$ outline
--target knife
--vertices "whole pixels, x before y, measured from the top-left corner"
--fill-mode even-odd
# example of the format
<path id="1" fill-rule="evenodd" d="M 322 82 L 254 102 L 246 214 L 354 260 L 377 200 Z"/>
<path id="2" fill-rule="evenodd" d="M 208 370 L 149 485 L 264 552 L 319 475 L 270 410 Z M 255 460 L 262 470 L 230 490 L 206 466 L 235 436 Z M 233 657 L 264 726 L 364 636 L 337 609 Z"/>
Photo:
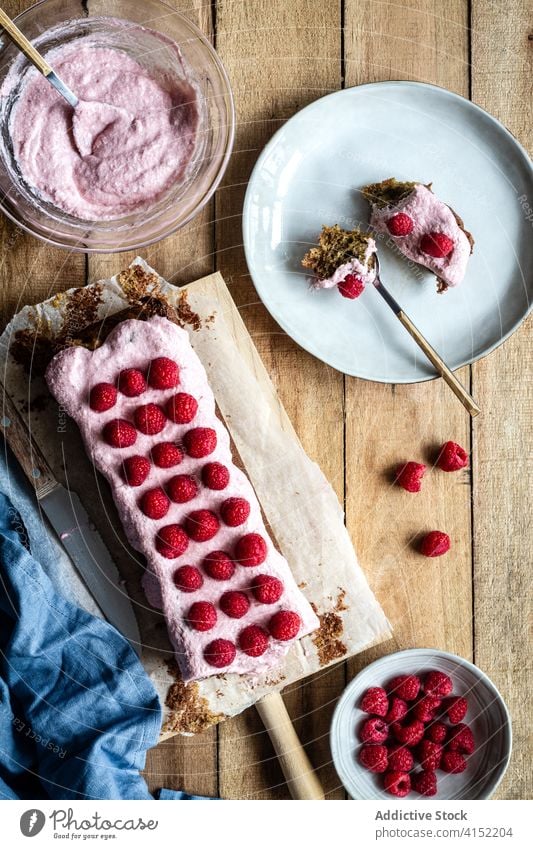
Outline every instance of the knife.
<path id="1" fill-rule="evenodd" d="M 3 408 L 0 426 L 10 447 L 34 489 L 39 506 L 44 512 L 62 544 L 106 618 L 124 635 L 139 656 L 141 646 L 140 635 L 130 599 L 121 585 L 119 572 L 107 548 L 76 493 L 64 487 L 56 480 L 50 467 L 31 435 L 29 428 L 0 381 Z"/>

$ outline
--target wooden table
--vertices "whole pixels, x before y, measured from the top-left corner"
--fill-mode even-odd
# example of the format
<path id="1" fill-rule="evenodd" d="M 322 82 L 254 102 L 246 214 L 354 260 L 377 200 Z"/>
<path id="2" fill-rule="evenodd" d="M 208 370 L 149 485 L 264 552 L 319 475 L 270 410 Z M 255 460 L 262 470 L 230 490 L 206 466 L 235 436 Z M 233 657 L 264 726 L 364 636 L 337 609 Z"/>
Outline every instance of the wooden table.
<path id="1" fill-rule="evenodd" d="M 492 356 L 459 373 L 484 410 L 473 423 L 441 380 L 412 386 L 385 386 L 342 376 L 298 348 L 276 325 L 257 298 L 243 257 L 240 215 L 247 179 L 261 148 L 284 121 L 309 102 L 339 88 L 377 80 L 406 79 L 434 83 L 471 98 L 502 121 L 526 147 L 531 141 L 531 56 L 533 38 L 527 0 L 410 0 L 398 4 L 372 0 L 235 0 L 167 0 L 193 18 L 212 39 L 232 80 L 237 112 L 237 138 L 229 169 L 213 203 L 182 232 L 142 252 L 149 263 L 173 283 L 185 282 L 220 268 L 308 453 L 321 465 L 345 506 L 347 524 L 366 573 L 394 627 L 395 639 L 290 691 L 285 701 L 330 798 L 344 798 L 328 747 L 328 726 L 337 698 L 354 673 L 378 655 L 413 646 L 440 647 L 473 660 L 496 681 L 506 700 L 513 718 L 514 750 L 510 768 L 497 794 L 501 798 L 528 798 L 530 761 L 526 745 L 532 664 L 527 649 L 527 598 L 533 546 L 531 526 L 533 386 L 531 366 L 531 320 Z M 152 789 L 164 786 L 232 798 L 288 798 L 287 788 L 256 713 L 252 710 L 196 738 L 168 740 L 149 753 L 145 775 Z M 0 218 L 2 318 L 5 322 L 22 304 L 41 301 L 55 291 L 113 274 L 131 260 L 132 255 L 86 257 L 47 247 Z M 472 471 L 452 476 L 434 475 L 427 480 L 423 496 L 406 503 L 400 491 L 391 490 L 383 472 L 401 458 L 431 457 L 434 446 L 452 438 L 472 451 Z M 454 540 L 452 553 L 438 562 L 421 562 L 410 542 L 420 529 L 445 528 Z M 6 11 L 14 16 L 30 3 L 5 0 Z"/>

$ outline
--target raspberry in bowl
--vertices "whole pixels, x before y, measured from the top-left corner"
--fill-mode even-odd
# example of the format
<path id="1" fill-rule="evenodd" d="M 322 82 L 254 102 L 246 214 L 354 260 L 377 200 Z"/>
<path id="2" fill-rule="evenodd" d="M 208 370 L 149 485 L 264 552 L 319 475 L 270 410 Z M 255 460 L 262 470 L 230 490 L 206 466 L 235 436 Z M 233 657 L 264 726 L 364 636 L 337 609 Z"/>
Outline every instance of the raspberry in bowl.
<path id="1" fill-rule="evenodd" d="M 507 768 L 511 752 L 511 721 L 502 697 L 490 679 L 477 667 L 456 655 L 433 649 L 410 649 L 383 657 L 366 667 L 351 681 L 338 702 L 332 720 L 330 738 L 333 761 L 342 783 L 353 799 L 421 801 L 428 799 L 487 799 L 493 795 Z"/>

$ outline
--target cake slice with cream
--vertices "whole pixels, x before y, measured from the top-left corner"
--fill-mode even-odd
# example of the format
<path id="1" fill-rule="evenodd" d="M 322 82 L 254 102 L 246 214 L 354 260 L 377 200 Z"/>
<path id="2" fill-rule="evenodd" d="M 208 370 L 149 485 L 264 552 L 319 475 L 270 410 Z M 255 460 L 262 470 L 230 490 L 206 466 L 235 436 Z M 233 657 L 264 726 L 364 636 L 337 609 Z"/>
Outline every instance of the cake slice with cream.
<path id="1" fill-rule="evenodd" d="M 312 247 L 302 259 L 302 266 L 312 272 L 313 278 L 312 284 L 316 289 L 338 287 L 340 294 L 347 298 L 353 299 L 359 296 L 367 284 L 374 282 L 376 276 L 375 261 L 376 245 L 371 235 L 356 229 L 348 232 L 337 225 L 323 227 L 316 246 Z"/>

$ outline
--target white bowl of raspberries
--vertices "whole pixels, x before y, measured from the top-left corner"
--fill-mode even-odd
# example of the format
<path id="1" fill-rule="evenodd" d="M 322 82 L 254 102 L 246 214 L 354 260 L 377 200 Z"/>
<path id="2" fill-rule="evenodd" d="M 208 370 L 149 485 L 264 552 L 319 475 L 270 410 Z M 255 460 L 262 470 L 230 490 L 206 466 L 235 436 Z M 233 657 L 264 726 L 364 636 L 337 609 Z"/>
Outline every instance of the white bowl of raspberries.
<path id="1" fill-rule="evenodd" d="M 511 724 L 507 708 L 497 688 L 480 669 L 456 655 L 433 649 L 410 649 L 383 657 L 363 669 L 347 687 L 337 705 L 332 721 L 330 741 L 335 768 L 352 799 L 486 799 L 491 797 L 507 769 L 512 747 Z"/>

